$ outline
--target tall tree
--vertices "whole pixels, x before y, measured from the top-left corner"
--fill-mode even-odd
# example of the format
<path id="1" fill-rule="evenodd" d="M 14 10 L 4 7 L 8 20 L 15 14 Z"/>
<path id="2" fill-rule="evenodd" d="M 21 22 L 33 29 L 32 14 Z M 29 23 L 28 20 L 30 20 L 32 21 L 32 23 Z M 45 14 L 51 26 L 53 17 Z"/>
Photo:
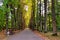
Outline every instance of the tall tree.
<path id="1" fill-rule="evenodd" d="M 40 31 L 41 31 L 41 24 L 40 26 L 41 22 L 41 0 L 37 0 L 37 12 L 36 16 L 37 20 L 36 18 L 37 22 L 36 23 L 37 25 L 37 30 Z"/>
<path id="2" fill-rule="evenodd" d="M 53 32 L 53 36 L 56 36 L 57 35 L 57 31 L 56 22 L 56 18 L 55 7 L 55 0 L 52 0 L 52 20 Z"/>
<path id="3" fill-rule="evenodd" d="M 30 23 L 29 25 L 32 30 L 34 30 L 35 26 L 35 0 L 32 0 L 32 11 L 31 14 L 32 12 L 31 16 Z"/>
<path id="4" fill-rule="evenodd" d="M 42 30 L 42 21 L 41 10 L 41 0 L 39 0 L 39 4 L 38 2 L 39 6 L 39 21 L 40 29 L 40 33 Z"/>
<path id="5" fill-rule="evenodd" d="M 11 11 L 11 28 L 15 27 L 14 26 L 14 15 L 13 17 L 14 13 L 13 6 L 12 4 L 10 5 Z"/>
<path id="6" fill-rule="evenodd" d="M 8 31 L 8 15 L 9 17 L 8 13 L 10 12 L 6 11 L 6 34 Z M 8 4 L 6 4 L 6 8 L 8 8 Z"/>
<path id="7" fill-rule="evenodd" d="M 46 23 L 47 19 L 47 0 L 44 0 L 44 32 L 47 32 L 47 27 Z"/>

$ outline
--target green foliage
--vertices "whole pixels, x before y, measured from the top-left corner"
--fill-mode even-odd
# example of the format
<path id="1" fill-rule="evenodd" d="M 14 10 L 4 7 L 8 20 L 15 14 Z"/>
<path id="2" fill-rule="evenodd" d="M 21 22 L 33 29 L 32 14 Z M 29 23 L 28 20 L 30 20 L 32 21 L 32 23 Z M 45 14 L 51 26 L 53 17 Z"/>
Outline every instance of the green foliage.
<path id="1" fill-rule="evenodd" d="M 3 4 L 0 8 L 0 30 L 5 29 L 3 28 L 7 28 L 5 27 L 6 23 L 6 12 L 8 12 L 8 15 L 10 13 L 11 9 L 9 6 L 11 4 L 15 6 L 16 8 L 18 6 L 19 2 L 19 0 L 4 0 L 3 3 Z M 9 19 L 10 21 L 8 21 L 9 28 L 11 28 L 11 23 L 11 19 Z M 7 7 L 8 4 L 8 9 Z"/>
<path id="2" fill-rule="evenodd" d="M 4 26 L 5 28 L 5 22 L 6 24 L 5 19 L 5 13 L 2 7 L 0 10 L 0 29 L 1 31 Z"/>
<path id="3" fill-rule="evenodd" d="M 10 15 L 9 13 L 10 13 L 10 12 L 12 8 L 9 7 L 11 3 L 13 5 L 13 8 L 17 7 L 18 8 L 18 5 L 20 8 L 19 8 L 19 11 L 21 11 L 22 13 L 26 13 L 23 11 L 23 5 L 24 5 L 22 2 L 20 2 L 21 0 L 20 1 L 19 0 L 4 0 L 4 2 L 3 2 L 3 6 L 0 7 L 0 30 L 2 30 L 3 28 L 5 28 L 5 25 L 6 25 L 6 12 L 8 12 L 9 15 Z M 39 13 L 37 12 L 38 11 L 38 8 L 37 8 L 38 5 L 37 5 L 37 1 L 36 0 L 33 0 L 33 1 L 31 0 L 32 2 L 30 3 L 30 4 L 28 4 L 28 0 L 26 0 L 26 4 L 28 4 L 28 6 L 31 6 L 31 3 L 33 5 L 32 7 L 33 7 L 33 11 L 34 11 L 34 17 L 33 20 L 35 23 L 33 23 L 34 27 L 36 27 L 36 24 L 38 24 L 37 26 L 40 31 L 40 29 L 39 28 L 41 27 L 39 26 L 39 21 L 40 19 L 39 18 L 40 18 Z M 55 5 L 56 7 L 55 7 L 55 11 L 56 11 L 56 22 L 57 22 L 57 28 L 58 28 L 58 31 L 60 29 L 60 2 L 56 3 L 57 5 Z M 51 13 L 47 14 L 49 16 L 47 17 L 47 26 L 49 28 L 49 30 L 52 30 L 52 16 L 51 16 Z M 8 27 L 11 28 L 11 19 L 9 19 L 9 21 L 8 21 Z M 48 5 L 49 6 L 49 10 L 51 10 L 51 5 Z M 29 12 L 27 12 L 27 13 L 32 13 L 29 11 Z M 44 17 L 42 17 L 42 20 L 44 19 Z M 11 15 L 12 16 L 14 17 L 14 15 Z M 7 8 L 7 5 L 8 5 L 8 8 Z M 49 17 L 50 17 L 50 20 L 49 20 Z M 20 15 L 19 16 L 20 17 Z M 31 7 L 30 7 L 31 8 Z M 19 12 L 18 13 L 19 13 Z M 27 19 L 26 20 L 27 20 Z M 50 22 L 49 22 L 50 21 Z"/>

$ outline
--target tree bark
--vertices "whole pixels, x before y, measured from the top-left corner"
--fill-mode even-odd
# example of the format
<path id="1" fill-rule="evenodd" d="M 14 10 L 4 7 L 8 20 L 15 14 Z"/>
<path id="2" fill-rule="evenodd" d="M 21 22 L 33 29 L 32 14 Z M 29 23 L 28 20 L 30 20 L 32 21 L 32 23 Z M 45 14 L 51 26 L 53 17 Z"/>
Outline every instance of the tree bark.
<path id="1" fill-rule="evenodd" d="M 40 1 L 40 15 L 39 13 L 40 19 L 40 32 L 42 32 L 42 21 L 41 10 L 41 0 Z"/>
<path id="2" fill-rule="evenodd" d="M 47 31 L 47 27 L 46 23 L 47 19 L 47 0 L 44 0 L 44 30 L 45 34 Z"/>
<path id="3" fill-rule="evenodd" d="M 56 36 L 57 35 L 57 31 L 56 22 L 56 18 L 55 7 L 55 0 L 52 0 L 52 20 L 53 32 L 53 36 Z"/>
<path id="4" fill-rule="evenodd" d="M 32 2 L 32 8 L 31 17 L 29 25 L 29 26 L 33 31 L 35 28 L 35 0 L 32 0 L 33 4 Z"/>
<path id="5" fill-rule="evenodd" d="M 8 20 L 9 14 L 8 13 L 10 12 L 6 11 L 6 35 L 8 31 Z M 8 9 L 8 4 L 6 4 L 6 8 Z"/>

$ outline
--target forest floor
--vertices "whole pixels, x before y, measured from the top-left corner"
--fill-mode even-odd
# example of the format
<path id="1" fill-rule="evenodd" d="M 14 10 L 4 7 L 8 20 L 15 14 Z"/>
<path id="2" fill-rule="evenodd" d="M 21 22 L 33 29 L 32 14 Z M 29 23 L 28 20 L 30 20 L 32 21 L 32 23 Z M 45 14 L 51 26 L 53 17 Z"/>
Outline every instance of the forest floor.
<path id="1" fill-rule="evenodd" d="M 56 32 L 58 33 L 58 36 L 52 36 L 52 32 L 47 32 L 49 33 L 42 33 L 51 40 L 60 40 L 60 32 Z"/>
<path id="2" fill-rule="evenodd" d="M 58 32 L 58 36 L 52 36 L 52 32 L 45 33 L 41 32 L 34 31 L 35 33 L 44 38 L 46 39 L 44 40 L 60 40 L 60 32 Z"/>
<path id="3" fill-rule="evenodd" d="M 6 40 L 7 39 L 5 34 L 5 30 L 4 30 L 0 32 L 0 40 Z"/>
<path id="4" fill-rule="evenodd" d="M 4 30 L 0 32 L 0 40 L 7 40 L 6 31 Z M 19 30 L 15 31 L 13 32 L 16 33 L 20 32 L 20 30 Z"/>

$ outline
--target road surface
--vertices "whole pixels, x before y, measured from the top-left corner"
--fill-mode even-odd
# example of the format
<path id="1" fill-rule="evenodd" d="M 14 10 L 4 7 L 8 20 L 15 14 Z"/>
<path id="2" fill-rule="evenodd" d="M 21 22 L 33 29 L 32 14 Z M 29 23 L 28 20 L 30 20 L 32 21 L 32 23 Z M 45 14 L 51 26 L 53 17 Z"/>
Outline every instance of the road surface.
<path id="1" fill-rule="evenodd" d="M 45 40 L 43 38 L 36 35 L 35 33 L 28 29 L 26 29 L 21 32 L 14 35 L 8 36 L 8 40 Z"/>

